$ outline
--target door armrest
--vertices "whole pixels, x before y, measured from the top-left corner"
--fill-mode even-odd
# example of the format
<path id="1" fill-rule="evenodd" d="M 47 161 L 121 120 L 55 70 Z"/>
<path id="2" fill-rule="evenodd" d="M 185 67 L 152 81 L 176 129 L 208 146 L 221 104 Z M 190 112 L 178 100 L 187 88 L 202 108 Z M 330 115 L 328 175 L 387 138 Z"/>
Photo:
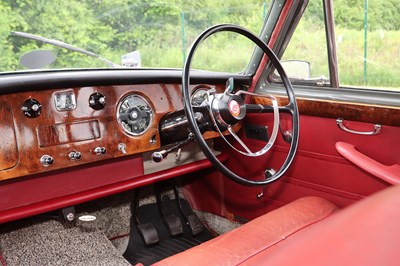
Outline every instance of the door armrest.
<path id="1" fill-rule="evenodd" d="M 371 158 L 356 150 L 354 145 L 343 142 L 337 142 L 335 145 L 338 152 L 345 158 L 354 164 L 371 174 L 391 184 L 400 184 L 400 165 L 396 164 L 389 166 L 382 164 Z"/>

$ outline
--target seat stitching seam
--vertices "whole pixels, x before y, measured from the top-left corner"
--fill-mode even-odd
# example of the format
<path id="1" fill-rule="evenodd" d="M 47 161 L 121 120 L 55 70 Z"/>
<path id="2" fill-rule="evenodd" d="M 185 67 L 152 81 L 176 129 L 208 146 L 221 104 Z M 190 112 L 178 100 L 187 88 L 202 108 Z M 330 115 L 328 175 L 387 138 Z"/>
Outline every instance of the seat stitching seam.
<path id="1" fill-rule="evenodd" d="M 260 253 L 274 246 L 292 236 L 298 232 L 310 226 L 320 222 L 320 221 L 324 220 L 329 217 L 331 217 L 334 213 L 338 211 L 338 209 L 336 208 L 331 211 L 325 216 L 313 222 L 299 228 L 288 234 L 282 238 L 256 252 L 252 255 L 246 258 L 237 264 L 237 265 L 241 264 L 255 256 Z"/>

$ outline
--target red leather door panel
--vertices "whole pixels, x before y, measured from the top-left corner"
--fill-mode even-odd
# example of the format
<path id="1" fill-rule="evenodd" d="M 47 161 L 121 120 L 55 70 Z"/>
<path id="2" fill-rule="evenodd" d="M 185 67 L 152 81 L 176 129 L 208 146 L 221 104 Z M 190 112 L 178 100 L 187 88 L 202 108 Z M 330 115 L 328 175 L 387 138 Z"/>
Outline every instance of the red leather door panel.
<path id="1" fill-rule="evenodd" d="M 385 165 L 392 165 L 400 163 L 400 142 L 398 138 L 400 134 L 400 128 L 391 126 L 382 126 L 382 131 L 379 135 L 369 136 L 358 135 L 345 132 L 338 128 L 335 119 L 301 115 L 300 120 L 300 135 L 298 151 L 292 166 L 281 180 L 266 187 L 264 191 L 264 196 L 260 198 L 256 197 L 262 192 L 262 188 L 244 187 L 227 180 L 225 182 L 225 191 L 227 211 L 248 219 L 253 218 L 262 213 L 283 205 L 303 196 L 317 196 L 325 198 L 341 208 L 390 185 L 388 183 L 368 173 L 341 156 L 334 145 L 338 142 L 344 142 L 354 145 L 361 152 Z M 269 155 L 254 159 L 232 153 L 228 166 L 234 168 L 238 173 L 251 178 L 262 178 L 263 171 L 268 168 L 278 169 L 285 158 L 289 145 L 283 141 L 282 137 L 278 137 L 275 147 Z M 269 114 L 261 115 L 247 115 L 246 123 L 260 125 L 271 119 Z M 367 131 L 374 127 L 370 123 L 347 122 L 348 126 L 355 129 Z M 244 137 L 249 146 L 254 149 L 261 148 L 264 142 Z M 236 167 L 245 164 L 244 168 Z M 285 127 L 285 121 L 281 124 Z"/>

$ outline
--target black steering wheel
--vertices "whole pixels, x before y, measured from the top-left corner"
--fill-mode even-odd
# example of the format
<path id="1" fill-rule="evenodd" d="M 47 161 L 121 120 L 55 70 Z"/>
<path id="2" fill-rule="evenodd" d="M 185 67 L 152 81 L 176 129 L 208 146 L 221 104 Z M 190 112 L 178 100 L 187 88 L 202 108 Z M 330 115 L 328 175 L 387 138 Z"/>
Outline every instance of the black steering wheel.
<path id="1" fill-rule="evenodd" d="M 272 50 L 261 40 L 251 32 L 239 26 L 227 24 L 222 24 L 210 27 L 198 36 L 191 47 L 184 65 L 182 81 L 184 102 L 184 107 L 191 131 L 200 147 L 213 166 L 229 178 L 238 183 L 249 186 L 264 185 L 268 184 L 277 180 L 286 172 L 293 160 L 297 149 L 299 136 L 299 118 L 298 109 L 292 86 L 279 60 Z M 278 106 L 276 99 L 271 95 L 253 93 L 241 90 L 234 93 L 233 89 L 233 79 L 229 78 L 227 87 L 224 93 L 217 93 L 214 91 L 208 91 L 207 100 L 204 106 L 208 110 L 210 122 L 214 131 L 219 132 L 222 138 L 234 149 L 238 152 L 247 156 L 254 157 L 263 155 L 271 148 L 278 134 L 279 128 L 279 112 L 283 112 L 290 113 L 292 118 L 292 133 L 290 143 L 290 148 L 287 156 L 281 167 L 277 172 L 266 174 L 265 179 L 259 180 L 250 180 L 237 175 L 220 162 L 210 149 L 202 135 L 202 131 L 198 125 L 195 111 L 191 103 L 189 86 L 190 82 L 190 69 L 193 56 L 198 46 L 206 39 L 217 32 L 234 32 L 247 38 L 256 44 L 268 57 L 272 64 L 278 72 L 285 87 L 289 102 L 287 106 Z M 264 148 L 256 152 L 252 152 L 240 138 L 236 134 L 232 127 L 245 118 L 246 113 L 265 113 L 268 112 L 274 112 L 274 127 L 270 138 Z M 268 98 L 272 101 L 272 106 L 265 106 L 253 104 L 246 104 L 241 95 L 247 95 Z M 222 132 L 227 130 L 240 145 L 242 150 L 235 148 L 226 138 Z"/>

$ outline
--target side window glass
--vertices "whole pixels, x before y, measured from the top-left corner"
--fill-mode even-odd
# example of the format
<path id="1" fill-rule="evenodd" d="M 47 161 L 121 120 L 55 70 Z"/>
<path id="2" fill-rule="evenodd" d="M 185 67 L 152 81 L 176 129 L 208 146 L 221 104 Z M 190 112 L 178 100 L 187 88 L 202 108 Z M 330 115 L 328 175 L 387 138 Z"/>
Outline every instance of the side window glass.
<path id="1" fill-rule="evenodd" d="M 285 51 L 281 60 L 283 66 L 288 76 L 294 80 L 313 81 L 316 83 L 320 82 L 329 84 L 329 72 L 326 39 L 322 1 L 314 0 L 309 2 L 307 7 Z"/>
<path id="2" fill-rule="evenodd" d="M 390 89 L 396 88 L 400 90 L 400 22 L 399 18 L 400 1 L 396 0 L 377 0 L 371 1 L 365 0 L 361 1 L 347 0 L 334 0 L 334 9 L 337 53 L 339 70 L 340 85 L 346 87 L 357 87 L 379 89 L 377 88 Z"/>
<path id="3" fill-rule="evenodd" d="M 400 21 L 397 14 L 400 9 L 400 0 L 376 0 L 372 1 L 334 0 L 334 10 L 337 60 L 338 60 L 339 82 L 341 87 L 351 87 L 390 90 L 400 90 L 400 60 L 396 60 L 400 57 Z M 294 81 L 314 81 L 316 85 L 329 84 L 329 72 L 322 0 L 310 1 L 288 45 L 282 58 L 282 62 L 288 75 Z"/>

